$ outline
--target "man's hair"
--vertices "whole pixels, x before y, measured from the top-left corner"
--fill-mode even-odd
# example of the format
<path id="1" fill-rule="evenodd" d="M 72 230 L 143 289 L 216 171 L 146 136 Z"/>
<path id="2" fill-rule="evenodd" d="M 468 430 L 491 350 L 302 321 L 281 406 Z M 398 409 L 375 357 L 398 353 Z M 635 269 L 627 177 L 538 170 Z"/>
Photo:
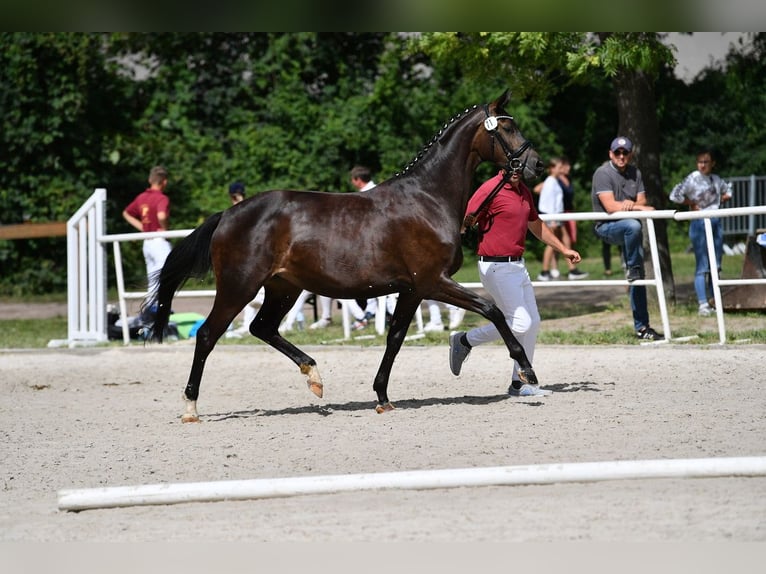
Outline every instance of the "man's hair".
<path id="1" fill-rule="evenodd" d="M 240 195 L 245 196 L 245 185 L 241 182 L 238 181 L 233 183 L 229 186 L 229 195 L 235 195 L 239 194 Z"/>
<path id="2" fill-rule="evenodd" d="M 370 169 L 366 166 L 356 165 L 351 170 L 350 175 L 352 179 L 358 178 L 366 183 L 370 181 L 372 177 Z"/>
<path id="3" fill-rule="evenodd" d="M 150 171 L 148 180 L 150 184 L 158 184 L 168 179 L 168 173 L 165 167 L 161 166 L 154 166 Z"/>

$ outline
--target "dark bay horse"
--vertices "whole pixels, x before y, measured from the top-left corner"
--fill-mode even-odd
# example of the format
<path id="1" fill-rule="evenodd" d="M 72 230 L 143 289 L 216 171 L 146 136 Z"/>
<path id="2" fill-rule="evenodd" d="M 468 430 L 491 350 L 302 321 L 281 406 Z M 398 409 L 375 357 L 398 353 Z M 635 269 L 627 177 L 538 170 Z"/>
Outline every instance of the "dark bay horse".
<path id="1" fill-rule="evenodd" d="M 510 99 L 507 90 L 495 102 L 467 109 L 446 123 L 419 155 L 403 171 L 366 192 L 342 193 L 278 190 L 261 193 L 212 216 L 174 247 L 161 271 L 156 292 L 149 295 L 145 304 L 156 304 L 157 312 L 151 338 L 161 343 L 175 292 L 191 277 L 202 277 L 213 267 L 217 290 L 212 310 L 196 334 L 196 346 L 185 393 L 186 409 L 181 421 L 198 422 L 196 403 L 206 359 L 233 319 L 264 285 L 266 298 L 248 330 L 293 361 L 308 378 L 309 389 L 321 398 L 324 387 L 314 359 L 283 338 L 277 327 L 303 289 L 336 299 L 369 298 L 398 292 L 398 299 L 388 332 L 385 351 L 372 386 L 378 398 L 376 412 L 392 410 L 387 393 L 390 372 L 418 305 L 425 299 L 439 300 L 479 314 L 496 325 L 525 382 L 538 383 L 532 365 L 506 322 L 503 313 L 495 305 L 450 278 L 462 265 L 461 230 L 466 205 L 473 191 L 473 175 L 478 164 L 487 160 L 509 171 L 520 172 L 527 181 L 538 177 L 544 168 L 542 162 L 504 107 Z"/>

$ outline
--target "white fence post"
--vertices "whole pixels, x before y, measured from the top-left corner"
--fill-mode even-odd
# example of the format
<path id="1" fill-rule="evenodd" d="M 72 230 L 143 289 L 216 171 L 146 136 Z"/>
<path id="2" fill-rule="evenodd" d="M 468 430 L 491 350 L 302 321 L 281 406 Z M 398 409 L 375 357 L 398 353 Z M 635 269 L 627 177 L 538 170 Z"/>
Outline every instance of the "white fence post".
<path id="1" fill-rule="evenodd" d="M 67 222 L 67 300 L 68 304 L 67 341 L 50 341 L 49 346 L 86 344 L 106 341 L 106 256 L 104 247 L 97 239 L 104 229 L 106 190 L 99 187 Z"/>
<path id="2" fill-rule="evenodd" d="M 679 221 L 704 218 L 705 231 L 710 264 L 710 270 L 719 331 L 719 344 L 726 344 L 726 334 L 721 290 L 721 286 L 732 285 L 766 285 L 766 279 L 747 279 L 721 280 L 717 267 L 710 218 L 714 217 L 719 218 L 734 217 L 744 215 L 750 216 L 750 220 L 754 222 L 757 214 L 766 214 L 766 206 L 759 206 L 755 207 L 725 208 L 714 210 L 675 212 L 674 219 Z"/>

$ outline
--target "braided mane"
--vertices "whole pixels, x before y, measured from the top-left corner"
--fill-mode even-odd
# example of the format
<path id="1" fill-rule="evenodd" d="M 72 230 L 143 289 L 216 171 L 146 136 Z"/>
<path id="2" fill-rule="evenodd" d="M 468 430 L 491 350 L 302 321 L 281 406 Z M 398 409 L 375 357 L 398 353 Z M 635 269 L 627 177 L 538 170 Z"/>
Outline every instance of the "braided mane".
<path id="1" fill-rule="evenodd" d="M 417 155 L 401 172 L 397 172 L 393 177 L 398 177 L 405 174 L 415 166 L 415 165 L 439 139 L 450 126 L 467 115 L 470 111 L 471 112 L 479 107 L 475 105 L 470 108 L 466 108 L 464 111 L 453 117 L 447 122 L 443 126 L 421 150 Z"/>

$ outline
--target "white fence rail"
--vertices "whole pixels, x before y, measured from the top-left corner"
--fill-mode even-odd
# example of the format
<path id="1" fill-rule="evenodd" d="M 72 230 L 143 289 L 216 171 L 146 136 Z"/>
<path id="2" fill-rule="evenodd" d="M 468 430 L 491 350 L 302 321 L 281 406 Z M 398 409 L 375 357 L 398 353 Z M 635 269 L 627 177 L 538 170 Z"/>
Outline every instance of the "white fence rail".
<path id="1" fill-rule="evenodd" d="M 766 214 L 766 206 L 759 207 L 731 208 L 721 209 L 714 211 L 701 211 L 679 212 L 675 214 L 674 219 L 680 220 L 704 219 L 704 224 L 710 264 L 714 298 L 719 332 L 719 340 L 721 344 L 725 343 L 726 337 L 723 306 L 720 286 L 733 285 L 766 285 L 766 278 L 759 279 L 755 278 L 741 279 L 721 279 L 715 264 L 716 258 L 710 217 L 728 218 L 746 215 L 753 216 L 760 214 Z"/>
<path id="2" fill-rule="evenodd" d="M 68 339 L 64 342 L 71 346 L 106 341 L 106 245 L 112 242 L 123 340 L 126 345 L 130 343 L 126 300 L 145 298 L 146 291 L 125 291 L 120 243 L 127 241 L 137 241 L 153 237 L 179 238 L 191 234 L 191 229 L 149 233 L 105 234 L 104 221 L 106 190 L 99 188 L 67 222 L 68 238 Z M 715 261 L 709 217 L 756 217 L 766 214 L 766 206 L 721 209 L 714 212 L 679 212 L 671 210 L 644 211 L 607 214 L 591 212 L 542 215 L 542 219 L 589 221 L 621 219 L 639 219 L 645 221 L 653 269 L 653 277 L 629 283 L 625 280 L 581 280 L 570 282 L 532 282 L 536 288 L 576 288 L 586 286 L 605 287 L 635 285 L 642 285 L 655 288 L 666 341 L 671 340 L 671 330 L 662 280 L 654 223 L 656 219 L 686 220 L 700 218 L 706 219 L 705 224 L 711 261 Z M 721 280 L 714 264 L 711 271 L 721 345 L 726 342 L 724 316 L 720 286 L 766 284 L 766 279 Z M 380 298 L 376 320 L 376 331 L 381 335 L 385 329 L 385 298 Z M 175 297 L 210 297 L 215 295 L 215 290 L 180 290 Z M 350 338 L 347 310 L 344 309 L 344 337 Z M 417 313 L 417 330 L 422 331 L 422 315 Z M 481 283 L 462 283 L 469 288 L 482 288 Z"/>

